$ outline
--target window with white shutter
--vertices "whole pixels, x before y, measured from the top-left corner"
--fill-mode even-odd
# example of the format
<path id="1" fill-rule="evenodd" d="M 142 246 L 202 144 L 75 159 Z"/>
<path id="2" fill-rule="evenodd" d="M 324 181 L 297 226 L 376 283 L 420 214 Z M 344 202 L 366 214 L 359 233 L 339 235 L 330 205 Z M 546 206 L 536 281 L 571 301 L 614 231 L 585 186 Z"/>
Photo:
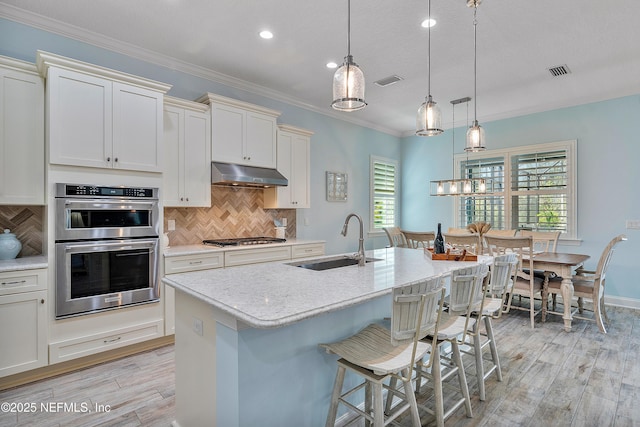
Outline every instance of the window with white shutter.
<path id="1" fill-rule="evenodd" d="M 521 229 L 541 231 L 561 231 L 563 239 L 576 239 L 576 217 L 575 213 L 577 189 L 576 184 L 576 141 L 564 141 L 516 148 L 508 150 L 489 150 L 469 156 L 459 154 L 456 158 L 461 177 L 474 178 L 484 178 L 493 191 L 485 195 L 460 197 L 456 204 L 458 214 L 457 221 L 459 228 L 478 221 L 490 222 L 493 229 Z"/>
<path id="2" fill-rule="evenodd" d="M 372 156 L 370 166 L 371 176 L 370 180 L 371 196 L 371 231 L 381 231 L 383 227 L 391 227 L 396 225 L 397 211 L 398 202 L 397 197 L 398 166 L 396 161 L 388 159 Z"/>

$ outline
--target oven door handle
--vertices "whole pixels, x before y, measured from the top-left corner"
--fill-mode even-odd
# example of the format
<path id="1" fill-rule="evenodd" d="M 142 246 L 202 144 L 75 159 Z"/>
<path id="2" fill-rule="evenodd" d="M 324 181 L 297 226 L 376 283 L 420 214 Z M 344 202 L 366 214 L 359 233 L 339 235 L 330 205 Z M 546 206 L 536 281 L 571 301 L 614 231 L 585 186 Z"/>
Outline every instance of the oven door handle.
<path id="1" fill-rule="evenodd" d="M 111 242 L 109 241 L 72 243 L 60 243 L 64 247 L 64 251 L 68 253 L 94 251 L 117 250 L 125 250 L 148 249 L 150 254 L 154 254 L 158 243 L 158 238 L 151 238 L 153 239 L 118 241 Z"/>
<path id="2" fill-rule="evenodd" d="M 65 200 L 65 206 L 82 208 L 93 209 L 99 209 L 112 208 L 114 207 L 120 210 L 130 210 L 134 209 L 139 210 L 152 210 L 157 204 L 157 202 L 150 202 L 122 200 Z"/>

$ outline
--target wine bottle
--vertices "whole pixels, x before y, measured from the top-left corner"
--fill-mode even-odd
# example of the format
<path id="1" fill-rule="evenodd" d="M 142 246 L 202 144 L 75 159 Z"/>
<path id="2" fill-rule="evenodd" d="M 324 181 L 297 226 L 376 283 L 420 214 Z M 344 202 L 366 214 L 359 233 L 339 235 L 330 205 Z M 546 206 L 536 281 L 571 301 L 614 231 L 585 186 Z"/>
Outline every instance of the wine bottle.
<path id="1" fill-rule="evenodd" d="M 441 231 L 441 223 L 438 223 L 437 232 L 437 234 L 434 241 L 434 253 L 437 254 L 441 254 L 445 253 L 445 246 L 443 237 Z"/>

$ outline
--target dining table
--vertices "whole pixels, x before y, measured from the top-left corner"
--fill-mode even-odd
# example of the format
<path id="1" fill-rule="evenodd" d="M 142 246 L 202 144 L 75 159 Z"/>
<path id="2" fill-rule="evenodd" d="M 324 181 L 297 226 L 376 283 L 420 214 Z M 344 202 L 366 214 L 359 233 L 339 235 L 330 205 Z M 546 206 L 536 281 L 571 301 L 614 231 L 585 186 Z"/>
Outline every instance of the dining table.
<path id="1" fill-rule="evenodd" d="M 542 271 L 546 273 L 542 291 L 542 320 L 544 323 L 547 312 L 548 288 L 549 276 L 554 272 L 558 277 L 562 279 L 561 288 L 561 293 L 563 300 L 564 309 L 563 314 L 564 328 L 567 333 L 571 331 L 572 316 L 571 303 L 574 293 L 574 289 L 572 280 L 573 270 L 581 266 L 591 256 L 583 254 L 564 253 L 556 252 L 539 252 L 533 254 L 533 266 L 534 270 Z M 529 261 L 529 256 L 523 254 L 523 261 Z"/>

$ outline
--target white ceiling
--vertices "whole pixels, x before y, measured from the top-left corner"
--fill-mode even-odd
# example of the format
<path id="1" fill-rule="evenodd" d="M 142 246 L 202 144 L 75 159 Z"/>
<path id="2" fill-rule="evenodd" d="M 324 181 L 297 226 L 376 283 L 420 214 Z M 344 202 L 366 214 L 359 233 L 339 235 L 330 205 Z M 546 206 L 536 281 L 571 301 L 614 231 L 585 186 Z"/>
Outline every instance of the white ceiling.
<path id="1" fill-rule="evenodd" d="M 333 71 L 324 66 L 330 59 L 340 64 L 347 51 L 347 1 L 340 0 L 0 0 L 0 16 L 134 56 L 142 59 L 286 101 L 395 135 L 411 135 L 415 128 L 415 115 L 427 92 L 427 30 L 419 26 L 427 14 L 427 0 L 351 0 L 351 54 L 365 73 L 367 108 L 350 114 L 330 109 Z M 636 0 L 485 0 L 478 8 L 478 48 L 477 111 L 480 123 L 508 117 L 640 93 L 640 2 Z M 431 31 L 431 93 L 442 108 L 445 128 L 451 126 L 451 100 L 473 95 L 473 9 L 466 7 L 466 0 L 432 0 L 432 16 L 439 22 Z M 388 87 L 377 87 L 373 82 L 394 74 L 404 77 L 402 81 Z M 572 74 L 553 78 L 547 68 L 566 64 Z M 261 40 L 257 34 L 266 27 L 276 35 L 272 40 Z M 456 108 L 456 126 L 465 125 L 467 115 Z"/>

